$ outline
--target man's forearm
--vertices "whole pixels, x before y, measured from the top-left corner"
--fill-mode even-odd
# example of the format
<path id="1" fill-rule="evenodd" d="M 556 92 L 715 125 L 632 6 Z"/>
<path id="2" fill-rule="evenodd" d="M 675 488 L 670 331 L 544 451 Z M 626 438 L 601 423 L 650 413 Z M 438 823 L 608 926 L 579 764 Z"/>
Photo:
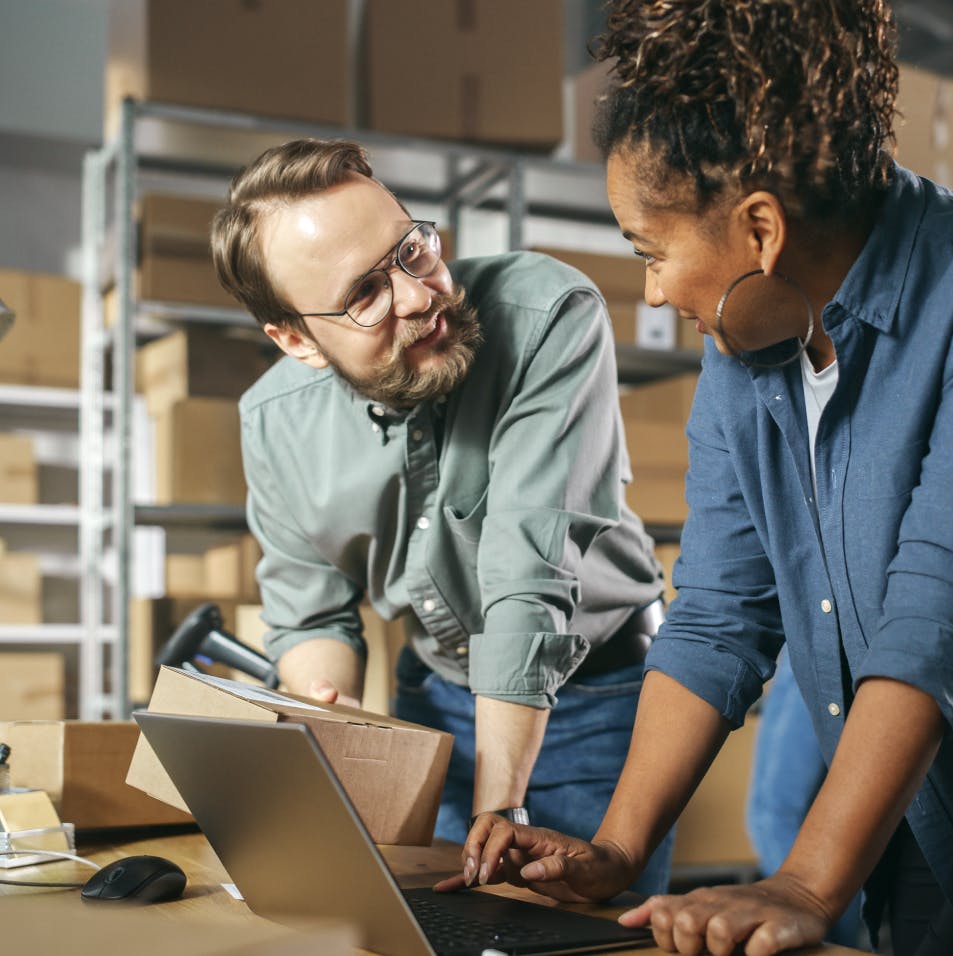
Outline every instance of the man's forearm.
<path id="1" fill-rule="evenodd" d="M 476 754 L 473 808 L 474 813 L 523 805 L 531 772 L 538 756 L 550 711 L 481 696 L 476 696 Z"/>
<path id="2" fill-rule="evenodd" d="M 333 685 L 341 696 L 351 698 L 360 702 L 363 695 L 364 673 L 364 662 L 350 645 L 334 638 L 314 638 L 295 645 L 282 655 L 278 662 L 278 670 L 281 681 L 292 693 L 310 697 L 312 685 L 316 682 L 326 681 Z"/>
<path id="3" fill-rule="evenodd" d="M 934 759 L 948 727 L 935 700 L 923 691 L 898 681 L 878 678 L 864 681 L 855 697 L 829 772 L 781 871 L 794 877 L 821 899 L 830 900 L 838 913 L 843 910 L 875 866 Z"/>

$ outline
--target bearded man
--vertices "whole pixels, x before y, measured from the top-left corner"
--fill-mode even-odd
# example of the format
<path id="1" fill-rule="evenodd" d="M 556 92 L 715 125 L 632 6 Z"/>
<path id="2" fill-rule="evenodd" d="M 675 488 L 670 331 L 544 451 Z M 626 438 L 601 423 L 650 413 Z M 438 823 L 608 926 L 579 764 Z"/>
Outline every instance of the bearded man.
<path id="1" fill-rule="evenodd" d="M 413 219 L 392 193 L 373 177 L 365 150 L 357 143 L 307 139 L 271 148 L 237 176 L 211 231 L 218 278 L 286 354 L 240 400 L 243 455 L 248 488 L 248 521 L 264 552 L 257 571 L 268 632 L 266 643 L 284 684 L 294 693 L 357 705 L 362 696 L 366 651 L 358 609 L 364 596 L 384 619 L 403 618 L 407 639 L 397 664 L 396 716 L 454 734 L 454 746 L 436 829 L 437 836 L 463 842 L 471 816 L 490 810 L 588 838 L 596 831 L 622 769 L 634 720 L 645 651 L 660 617 L 663 578 L 642 523 L 624 504 L 624 483 L 631 478 L 620 421 L 613 336 L 604 301 L 587 277 L 547 256 L 526 252 L 444 263 L 435 223 Z M 637 888 L 649 894 L 666 889 L 671 842 L 662 847 Z"/>

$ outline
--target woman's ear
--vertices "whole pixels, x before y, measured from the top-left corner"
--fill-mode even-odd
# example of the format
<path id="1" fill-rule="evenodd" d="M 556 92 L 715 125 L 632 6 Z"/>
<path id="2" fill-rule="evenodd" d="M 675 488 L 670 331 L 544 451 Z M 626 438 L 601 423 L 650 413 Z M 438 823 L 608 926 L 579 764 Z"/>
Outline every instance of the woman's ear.
<path id="1" fill-rule="evenodd" d="M 786 216 L 783 206 L 776 196 L 764 190 L 760 190 L 748 195 L 737 207 L 740 225 L 743 231 L 746 243 L 766 275 L 771 275 L 774 271 L 785 245 L 787 237 L 787 227 Z"/>
<path id="2" fill-rule="evenodd" d="M 328 366 L 328 360 L 319 349 L 316 343 L 298 331 L 288 326 L 278 326 L 273 323 L 267 323 L 263 326 L 265 332 L 283 352 L 315 368 L 324 368 Z"/>

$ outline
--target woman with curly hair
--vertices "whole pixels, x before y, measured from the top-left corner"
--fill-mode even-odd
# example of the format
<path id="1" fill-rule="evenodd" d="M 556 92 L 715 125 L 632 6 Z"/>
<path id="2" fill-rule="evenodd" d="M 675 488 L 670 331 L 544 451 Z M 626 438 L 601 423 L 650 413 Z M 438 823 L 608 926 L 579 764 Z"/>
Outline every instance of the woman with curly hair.
<path id="1" fill-rule="evenodd" d="M 651 306 L 668 303 L 708 339 L 689 424 L 688 516 L 673 579 L 679 593 L 650 653 L 627 763 L 601 827 L 591 843 L 483 814 L 467 837 L 462 875 L 441 886 L 509 879 L 562 899 L 607 899 L 631 883 L 654 847 L 673 824 L 724 741 L 758 698 L 784 643 L 830 771 L 782 867 L 759 882 L 653 897 L 620 918 L 629 925 L 650 925 L 658 945 L 673 952 L 762 955 L 818 942 L 862 886 L 874 942 L 886 907 L 895 955 L 953 952 L 948 902 L 953 896 L 953 509 L 953 195 L 897 165 L 891 157 L 897 72 L 892 18 L 884 0 L 615 0 L 598 55 L 617 59 L 596 130 L 607 159 L 607 194 L 621 229 L 646 267 L 646 299 Z"/>

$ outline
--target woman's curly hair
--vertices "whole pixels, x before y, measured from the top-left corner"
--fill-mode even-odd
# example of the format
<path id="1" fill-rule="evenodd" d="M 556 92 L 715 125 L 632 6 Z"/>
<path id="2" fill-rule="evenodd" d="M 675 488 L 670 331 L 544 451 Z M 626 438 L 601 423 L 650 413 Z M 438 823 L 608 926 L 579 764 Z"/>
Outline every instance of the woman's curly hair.
<path id="1" fill-rule="evenodd" d="M 615 58 L 609 86 L 600 103 L 593 135 L 605 156 L 620 146 L 647 146 L 663 167 L 685 174 L 695 185 L 695 207 L 702 208 L 719 196 L 740 188 L 766 188 L 777 194 L 791 214 L 804 218 L 851 215 L 889 183 L 898 70 L 895 60 L 896 32 L 887 0 L 609 0 L 606 33 L 596 39 L 593 53 L 600 61 Z"/>

